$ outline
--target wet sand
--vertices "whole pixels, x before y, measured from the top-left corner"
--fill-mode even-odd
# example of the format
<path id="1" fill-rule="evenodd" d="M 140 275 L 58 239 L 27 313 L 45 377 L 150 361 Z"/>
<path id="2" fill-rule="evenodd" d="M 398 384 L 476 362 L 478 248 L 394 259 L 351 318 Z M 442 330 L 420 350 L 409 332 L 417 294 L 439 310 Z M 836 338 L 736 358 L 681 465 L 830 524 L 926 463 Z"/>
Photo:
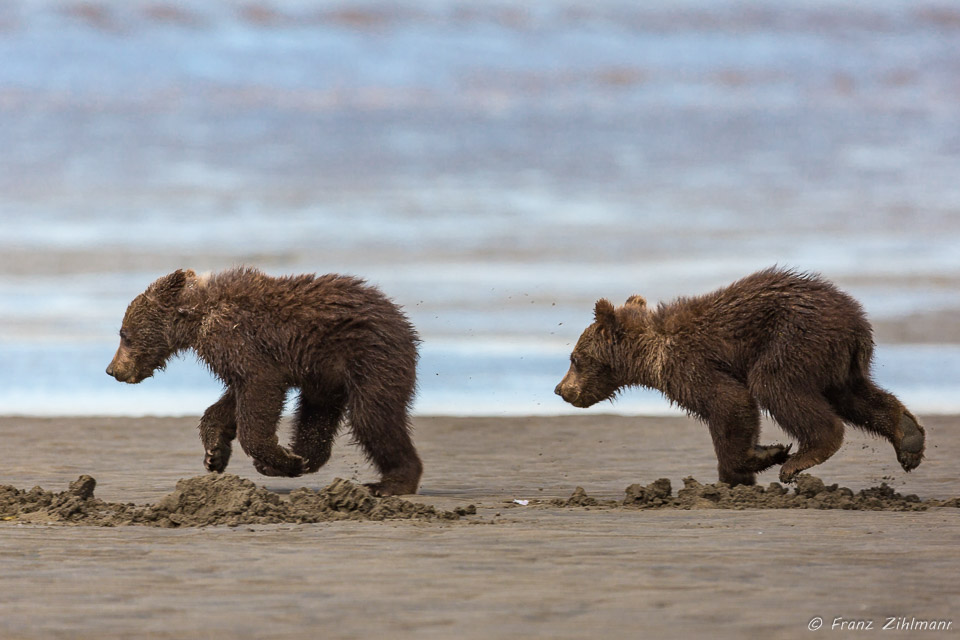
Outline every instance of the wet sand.
<path id="1" fill-rule="evenodd" d="M 709 437 L 704 427 L 689 419 L 592 416 L 551 418 L 419 418 L 416 438 L 427 467 L 421 492 L 414 500 L 447 510 L 476 505 L 478 514 L 455 521 L 387 521 L 167 529 L 134 526 L 110 528 L 0 523 L 0 638 L 409 637 L 671 637 L 709 634 L 718 637 L 809 637 L 808 621 L 821 615 L 827 632 L 835 619 L 872 620 L 877 630 L 891 617 L 949 621 L 960 608 L 960 522 L 957 509 L 943 508 L 921 512 L 786 510 L 642 510 L 514 504 L 513 499 L 540 501 L 569 497 L 578 485 L 596 499 L 622 499 L 626 486 L 667 477 L 677 489 L 686 475 L 711 483 L 716 477 Z M 115 502 L 153 503 L 170 493 L 179 479 L 197 476 L 202 470 L 194 419 L 2 418 L 0 435 L 6 454 L 0 484 L 62 491 L 82 473 L 97 477 L 96 497 Z M 900 470 L 889 446 L 852 430 L 839 454 L 815 470 L 822 480 L 859 490 L 885 482 L 901 493 L 945 500 L 960 495 L 960 477 L 951 453 L 960 446 L 956 417 L 924 417 L 928 435 L 927 460 L 911 475 Z M 245 456 L 236 454 L 229 471 L 285 496 L 301 486 L 317 491 L 337 477 L 370 482 L 375 475 L 343 435 L 330 464 L 314 476 L 280 480 L 258 476 Z M 778 428 L 767 424 L 763 441 L 783 440 Z M 759 478 L 764 485 L 777 479 L 772 470 Z"/>

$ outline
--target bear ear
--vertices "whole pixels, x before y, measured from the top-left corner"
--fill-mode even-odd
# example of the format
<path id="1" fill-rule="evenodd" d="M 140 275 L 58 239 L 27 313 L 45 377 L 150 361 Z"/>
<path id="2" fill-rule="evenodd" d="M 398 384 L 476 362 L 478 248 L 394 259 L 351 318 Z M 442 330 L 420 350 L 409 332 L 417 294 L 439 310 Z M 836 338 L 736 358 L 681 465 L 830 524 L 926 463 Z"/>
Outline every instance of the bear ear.
<path id="1" fill-rule="evenodd" d="M 163 300 L 168 301 L 175 300 L 179 295 L 186 283 L 187 277 L 187 273 L 180 269 L 174 272 L 157 280 L 154 284 L 154 290 L 157 297 Z"/>
<path id="2" fill-rule="evenodd" d="M 596 302 L 594 313 L 595 315 L 595 321 L 601 330 L 609 337 L 616 335 L 618 327 L 618 322 L 615 309 L 612 303 L 606 299 L 601 299 Z"/>
<path id="3" fill-rule="evenodd" d="M 632 295 L 626 300 L 625 306 L 635 306 L 641 309 L 645 309 L 647 305 L 645 298 L 639 295 Z"/>

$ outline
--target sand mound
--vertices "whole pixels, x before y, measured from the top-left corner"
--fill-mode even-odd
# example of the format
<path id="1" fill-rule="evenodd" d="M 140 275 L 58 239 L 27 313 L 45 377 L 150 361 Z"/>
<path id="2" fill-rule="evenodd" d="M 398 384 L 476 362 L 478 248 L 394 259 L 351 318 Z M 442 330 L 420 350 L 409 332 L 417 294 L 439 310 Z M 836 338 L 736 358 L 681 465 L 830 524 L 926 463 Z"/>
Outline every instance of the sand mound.
<path id="1" fill-rule="evenodd" d="M 293 491 L 288 499 L 233 474 L 209 474 L 178 481 L 175 490 L 153 505 L 108 503 L 94 497 L 95 480 L 86 474 L 71 484 L 67 491 L 58 494 L 37 487 L 25 492 L 10 486 L 0 486 L 0 519 L 35 523 L 66 523 L 97 526 L 142 525 L 165 527 L 289 523 L 311 523 L 340 520 L 369 520 L 410 519 L 431 521 L 454 520 L 475 512 L 475 508 L 440 511 L 431 506 L 407 501 L 397 497 L 375 497 L 366 487 L 338 478 L 320 492 L 304 488 Z"/>
<path id="2" fill-rule="evenodd" d="M 922 500 L 915 495 L 900 495 L 885 483 L 856 493 L 849 489 L 835 484 L 827 486 L 819 478 L 804 474 L 798 476 L 793 492 L 778 483 L 772 483 L 766 488 L 759 486 L 741 486 L 731 487 L 725 483 L 703 484 L 691 477 L 684 478 L 684 486 L 674 497 L 669 479 L 660 479 L 646 486 L 635 484 L 627 487 L 623 501 L 608 500 L 604 501 L 592 498 L 579 486 L 568 500 L 552 500 L 550 504 L 559 506 L 607 507 L 611 508 L 622 507 L 645 509 L 825 509 L 919 511 L 934 507 L 960 507 L 960 498 L 945 500 Z"/>
<path id="3" fill-rule="evenodd" d="M 303 487 L 292 492 L 287 498 L 232 474 L 209 474 L 178 481 L 175 490 L 153 505 L 141 505 L 104 502 L 94 496 L 96 481 L 88 475 L 80 476 L 65 492 L 55 493 L 36 487 L 27 491 L 4 485 L 0 487 L 0 520 L 42 524 L 58 523 L 97 526 L 140 525 L 166 527 L 330 522 L 340 520 L 379 520 L 401 519 L 427 521 L 448 521 L 476 513 L 476 507 L 447 511 L 395 497 L 382 498 L 372 495 L 366 487 L 339 478 L 318 492 Z M 769 486 L 731 487 L 723 483 L 703 484 L 691 477 L 684 478 L 684 486 L 674 496 L 670 480 L 660 479 L 648 485 L 635 484 L 626 488 L 624 500 L 597 500 L 578 487 L 569 498 L 534 502 L 542 506 L 653 509 L 823 509 L 919 511 L 934 507 L 960 507 L 960 498 L 945 500 L 922 500 L 915 495 L 901 495 L 885 484 L 855 493 L 836 484 L 827 486 L 819 478 L 801 474 L 792 490 L 773 482 Z"/>

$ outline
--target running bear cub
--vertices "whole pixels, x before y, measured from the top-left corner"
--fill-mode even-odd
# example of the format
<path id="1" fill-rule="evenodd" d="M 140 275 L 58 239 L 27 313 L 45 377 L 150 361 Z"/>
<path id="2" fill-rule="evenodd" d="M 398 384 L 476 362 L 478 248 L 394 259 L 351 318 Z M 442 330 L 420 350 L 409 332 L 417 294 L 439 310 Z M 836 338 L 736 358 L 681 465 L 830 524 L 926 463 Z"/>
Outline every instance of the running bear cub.
<path id="1" fill-rule="evenodd" d="M 572 405 L 583 408 L 613 397 L 622 387 L 639 385 L 660 390 L 667 398 L 708 424 L 718 461 L 719 480 L 731 485 L 755 483 L 755 474 L 781 463 L 780 480 L 788 483 L 801 472 L 830 458 L 841 447 L 845 422 L 886 438 L 894 447 L 899 463 L 907 472 L 917 467 L 924 456 L 925 432 L 913 415 L 892 395 L 873 384 L 870 374 L 873 346 L 871 326 L 858 302 L 818 276 L 772 268 L 751 275 L 718 291 L 697 297 L 683 298 L 650 310 L 641 296 L 632 296 L 620 308 L 601 298 L 595 305 L 595 322 L 584 331 L 572 352 L 570 368 L 555 392 Z M 758 444 L 761 408 L 799 442 L 798 451 L 790 456 L 790 446 Z"/>
<path id="2" fill-rule="evenodd" d="M 224 472 L 235 436 L 261 475 L 293 477 L 317 471 L 330 457 L 332 443 L 346 415 L 354 436 L 383 477 L 369 488 L 381 495 L 416 493 L 423 468 L 410 437 L 408 412 L 415 389 L 419 338 L 403 312 L 377 289 L 356 278 L 337 275 L 270 277 L 252 268 L 239 268 L 200 278 L 191 270 L 178 270 L 157 280 L 131 302 L 123 319 L 118 350 L 106 372 L 120 381 L 136 384 L 163 367 L 172 355 L 192 348 L 226 387 L 222 397 L 205 411 L 199 425 L 207 471 Z M 277 430 L 287 389 L 300 389 L 290 451 L 278 443 Z"/>

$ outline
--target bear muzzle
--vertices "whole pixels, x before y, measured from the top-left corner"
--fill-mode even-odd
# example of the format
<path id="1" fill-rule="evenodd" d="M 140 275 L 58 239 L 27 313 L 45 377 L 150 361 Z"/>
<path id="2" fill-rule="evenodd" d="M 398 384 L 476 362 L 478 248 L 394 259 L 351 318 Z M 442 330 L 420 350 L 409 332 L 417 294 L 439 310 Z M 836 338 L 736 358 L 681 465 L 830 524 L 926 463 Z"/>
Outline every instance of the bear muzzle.
<path id="1" fill-rule="evenodd" d="M 120 371 L 117 367 L 114 366 L 114 362 L 111 362 L 106 369 L 106 373 L 114 378 L 118 381 L 133 384 L 141 381 L 135 373 L 128 373 L 124 371 Z"/>
<path id="2" fill-rule="evenodd" d="M 569 374 L 555 387 L 555 394 L 559 396 L 566 402 L 578 408 L 588 408 L 604 400 L 609 399 L 613 396 L 614 390 L 606 394 L 597 394 L 594 389 L 589 388 L 585 391 L 579 379 L 570 380 L 571 374 Z"/>
<path id="3" fill-rule="evenodd" d="M 118 381 L 133 384 L 138 383 L 150 375 L 143 375 L 137 370 L 136 363 L 130 356 L 129 351 L 120 346 L 114 357 L 106 368 L 106 373 L 114 378 Z"/>
<path id="4" fill-rule="evenodd" d="M 566 379 L 558 384 L 555 389 L 555 394 L 561 397 L 566 402 L 574 406 L 582 408 L 590 405 L 584 405 L 580 403 L 580 391 L 575 387 L 566 383 Z"/>

